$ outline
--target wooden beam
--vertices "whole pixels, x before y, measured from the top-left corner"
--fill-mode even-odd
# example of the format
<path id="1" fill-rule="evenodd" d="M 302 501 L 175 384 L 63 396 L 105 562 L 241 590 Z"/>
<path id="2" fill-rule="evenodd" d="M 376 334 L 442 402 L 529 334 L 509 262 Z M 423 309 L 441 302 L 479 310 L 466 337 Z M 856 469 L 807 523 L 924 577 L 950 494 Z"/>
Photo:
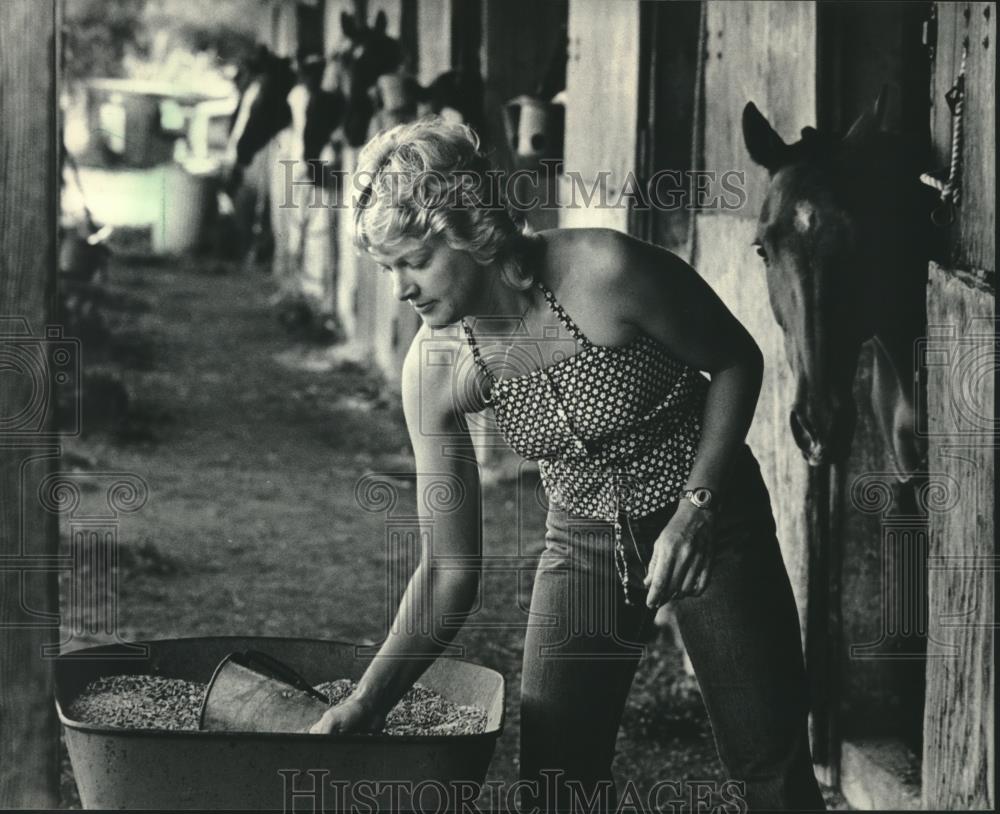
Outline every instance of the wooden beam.
<path id="1" fill-rule="evenodd" d="M 941 259 L 948 268 L 995 271 L 995 143 L 996 29 L 997 9 L 995 3 L 981 2 L 952 3 L 939 1 L 936 5 L 936 34 L 931 92 L 931 127 L 936 163 L 945 176 L 951 159 L 953 116 L 945 97 L 961 73 L 963 51 L 966 47 L 965 76 L 960 165 L 961 198 L 950 232 L 950 257 Z"/>
<path id="2" fill-rule="evenodd" d="M 995 294 L 986 288 L 967 284 L 947 269 L 931 264 L 928 289 L 927 392 L 930 473 L 937 495 L 928 495 L 930 554 L 928 581 L 929 623 L 922 776 L 923 807 L 928 810 L 993 810 L 995 806 L 994 673 L 994 590 L 998 562 L 995 549 L 995 492 L 996 424 L 995 416 L 996 324 Z"/>
<path id="3" fill-rule="evenodd" d="M 25 408 L 51 396 L 51 376 L 33 381 L 24 368 L 38 366 L 40 357 L 0 335 L 0 733 L 0 808 L 55 808 L 58 804 L 58 722 L 54 710 L 50 664 L 42 655 L 42 646 L 57 642 L 58 623 L 37 627 L 39 614 L 54 613 L 59 606 L 56 573 L 28 572 L 22 567 L 29 561 L 55 556 L 59 547 L 56 520 L 34 499 L 39 479 L 50 472 L 53 451 L 50 409 L 29 415 Z M 0 193 L 0 326 L 6 334 L 26 323 L 35 336 L 44 336 L 54 284 L 55 235 L 57 10 L 55 0 L 4 0 L 0 5 L 0 29 L 5 33 L 0 57 L 0 158 L 3 176 Z M 35 344 L 44 351 L 44 339 Z"/>

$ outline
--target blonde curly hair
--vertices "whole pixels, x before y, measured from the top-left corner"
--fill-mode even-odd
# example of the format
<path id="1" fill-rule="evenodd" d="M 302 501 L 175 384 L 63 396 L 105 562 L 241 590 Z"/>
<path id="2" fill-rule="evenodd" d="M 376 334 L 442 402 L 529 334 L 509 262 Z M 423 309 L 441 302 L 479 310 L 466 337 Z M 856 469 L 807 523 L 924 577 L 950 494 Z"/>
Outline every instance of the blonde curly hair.
<path id="1" fill-rule="evenodd" d="M 497 265 L 502 280 L 513 289 L 524 290 L 533 284 L 533 275 L 525 269 L 522 261 L 533 236 L 521 216 L 510 209 L 498 186 L 499 176 L 480 149 L 479 137 L 467 125 L 448 122 L 437 116 L 430 116 L 395 126 L 376 135 L 360 151 L 355 169 L 354 242 L 359 249 L 387 248 L 408 237 L 423 241 L 439 235 L 452 249 L 466 251 L 481 265 Z"/>

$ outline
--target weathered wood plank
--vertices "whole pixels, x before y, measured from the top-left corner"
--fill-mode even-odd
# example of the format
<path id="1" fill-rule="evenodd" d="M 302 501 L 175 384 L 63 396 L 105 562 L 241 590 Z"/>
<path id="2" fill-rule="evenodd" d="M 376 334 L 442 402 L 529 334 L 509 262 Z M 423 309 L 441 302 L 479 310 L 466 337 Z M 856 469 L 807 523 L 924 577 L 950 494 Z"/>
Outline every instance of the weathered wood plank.
<path id="1" fill-rule="evenodd" d="M 58 610 L 58 592 L 55 573 L 24 578 L 24 589 L 31 594 L 23 597 L 16 564 L 20 556 L 53 557 L 58 553 L 58 530 L 54 519 L 33 497 L 40 479 L 51 471 L 52 446 L 44 446 L 36 432 L 52 432 L 51 418 L 25 437 L 20 431 L 32 429 L 17 422 L 16 417 L 39 397 L 50 400 L 52 392 L 38 393 L 32 377 L 17 373 L 16 352 L 13 371 L 8 363 L 0 388 L 0 555 L 9 569 L 0 572 L 0 808 L 55 808 L 58 802 L 58 721 L 53 710 L 51 665 L 40 654 L 43 645 L 57 642 L 58 627 L 27 627 L 39 620 L 24 608 L 51 614 Z M 0 317 L 23 319 L 35 335 L 43 338 L 54 281 L 56 146 L 56 3 L 43 0 L 6 0 L 0 4 L 0 28 L 4 33 L 4 46 L 0 50 L 0 162 Z M 40 460 L 33 466 L 26 463 L 33 457 Z"/>
<path id="2" fill-rule="evenodd" d="M 764 379 L 748 441 L 759 461 L 770 493 L 783 555 L 800 611 L 800 619 L 804 631 L 808 557 L 804 507 L 808 468 L 791 437 L 788 415 L 794 394 L 794 384 L 785 356 L 783 336 L 771 312 L 763 267 L 751 248 L 755 227 L 755 220 L 701 215 L 697 219 L 698 230 L 696 268 L 759 344 L 765 359 Z"/>
<path id="3" fill-rule="evenodd" d="M 294 56 L 297 46 L 297 31 L 296 8 L 294 4 L 278 2 L 272 5 L 270 11 L 271 20 L 270 25 L 270 46 L 272 51 L 281 56 Z"/>
<path id="4" fill-rule="evenodd" d="M 950 162 L 953 118 L 944 97 L 955 82 L 960 70 L 964 41 L 968 37 L 962 143 L 961 200 L 951 232 L 952 240 L 951 264 L 957 268 L 995 271 L 995 142 L 996 24 L 996 5 L 992 3 L 936 3 L 937 31 L 932 89 L 932 136 L 937 165 L 946 170 Z"/>
<path id="5" fill-rule="evenodd" d="M 425 85 L 429 85 L 438 75 L 452 68 L 451 34 L 454 15 L 452 9 L 454 0 L 442 0 L 436 3 L 422 2 L 418 4 L 417 32 L 419 51 L 418 80 Z"/>
<path id="6" fill-rule="evenodd" d="M 578 174 L 588 190 L 605 174 L 608 202 L 615 202 L 627 178 L 636 168 L 636 141 L 639 100 L 640 6 L 632 0 L 610 4 L 595 0 L 572 0 L 569 15 L 569 57 L 567 65 L 567 91 L 566 132 L 564 158 L 566 172 Z M 578 196 L 579 208 L 566 208 L 560 215 L 560 226 L 607 226 L 625 231 L 628 225 L 628 207 L 598 209 L 599 194 L 588 208 Z M 600 59 L 599 55 L 613 48 L 615 59 Z M 569 201 L 571 191 L 564 181 L 565 201 Z"/>
<path id="7" fill-rule="evenodd" d="M 753 100 L 787 141 L 795 141 L 800 127 L 816 123 L 816 5 L 803 2 L 728 3 L 712 0 L 706 4 L 703 146 L 701 169 L 718 173 L 734 170 L 744 173 L 747 202 L 728 217 L 707 213 L 696 215 L 694 239 L 694 265 L 752 334 L 764 353 L 766 369 L 757 411 L 748 439 L 759 459 L 771 496 L 782 551 L 798 605 L 812 696 L 812 745 L 822 780 L 835 781 L 833 696 L 836 671 L 830 668 L 833 655 L 829 613 L 837 608 L 836 597 L 830 597 L 828 559 L 818 522 L 828 526 L 829 483 L 809 471 L 791 436 L 788 419 L 795 386 L 785 356 L 783 337 L 771 313 L 763 268 L 750 247 L 754 237 L 756 219 L 766 193 L 768 173 L 751 162 L 743 143 L 740 114 L 747 101 Z"/>
<path id="8" fill-rule="evenodd" d="M 930 516 L 929 629 L 926 705 L 924 718 L 923 807 L 930 810 L 993 809 L 995 804 L 994 675 L 994 583 L 996 570 L 994 480 L 996 447 L 995 388 L 996 355 L 994 294 L 965 284 L 945 269 L 931 265 L 928 300 L 928 396 L 929 465 L 937 495 L 932 495 Z"/>
<path id="9" fill-rule="evenodd" d="M 712 0 L 706 5 L 707 25 L 705 80 L 704 170 L 722 173 L 732 169 L 746 173 L 748 200 L 739 214 L 755 216 L 762 205 L 767 183 L 766 172 L 753 165 L 744 147 L 741 126 L 741 112 L 747 101 L 754 101 L 785 141 L 795 141 L 801 127 L 816 124 L 816 4 L 807 2 L 731 2 Z"/>

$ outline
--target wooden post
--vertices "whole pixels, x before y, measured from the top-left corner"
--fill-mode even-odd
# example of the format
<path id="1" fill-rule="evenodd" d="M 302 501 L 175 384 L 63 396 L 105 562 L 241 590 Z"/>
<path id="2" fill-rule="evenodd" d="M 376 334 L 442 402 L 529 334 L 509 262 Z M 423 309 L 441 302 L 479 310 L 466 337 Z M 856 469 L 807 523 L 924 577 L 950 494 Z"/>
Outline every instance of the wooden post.
<path id="1" fill-rule="evenodd" d="M 960 174 L 961 200 L 949 229 L 946 254 L 930 266 L 928 286 L 927 401 L 930 473 L 940 499 L 929 510 L 928 657 L 923 729 L 922 804 L 928 810 L 991 810 L 996 806 L 994 717 L 996 548 L 995 543 L 995 470 L 996 458 L 995 379 L 997 363 L 995 284 L 995 164 L 996 4 L 983 2 L 935 3 L 931 131 L 937 167 L 949 167 L 954 123 L 946 97 L 965 64 Z"/>
<path id="2" fill-rule="evenodd" d="M 587 190 L 605 186 L 607 206 L 603 206 L 599 190 L 593 197 L 589 207 L 578 189 L 575 195 L 569 174 L 562 176 L 560 198 L 564 207 L 559 214 L 559 225 L 565 227 L 608 227 L 628 232 L 628 209 L 615 205 L 629 175 L 635 172 L 637 149 L 636 141 L 639 109 L 640 4 L 635 2 L 607 4 L 592 0 L 573 0 L 569 8 L 568 23 L 570 45 L 567 66 L 567 93 L 570 101 L 566 109 L 564 162 L 567 173 L 577 173 Z M 511 43 L 520 44 L 516 36 Z M 615 59 L 607 58 L 613 52 Z"/>
<path id="3" fill-rule="evenodd" d="M 0 734 L 0 808 L 55 808 L 58 804 L 58 721 L 54 712 L 50 663 L 42 657 L 42 646 L 58 641 L 58 622 L 38 623 L 38 617 L 58 609 L 56 573 L 28 569 L 27 565 L 55 557 L 59 546 L 56 520 L 34 499 L 39 479 L 49 472 L 57 449 L 52 442 L 51 408 L 31 413 L 36 397 L 51 397 L 51 376 L 33 380 L 30 371 L 41 359 L 37 352 L 10 337 L 18 324 L 28 324 L 34 337 L 44 337 L 54 283 L 55 234 L 57 13 L 55 0 L 4 0 L 0 5 L 0 28 L 5 34 L 0 56 L 0 163 L 4 177 L 0 188 L 0 333 L 0 376 Z M 44 352 L 45 339 L 38 339 L 34 346 Z"/>
<path id="4" fill-rule="evenodd" d="M 934 493 L 928 493 L 931 544 L 928 575 L 929 629 L 922 774 L 923 807 L 929 810 L 991 810 L 995 807 L 994 676 L 994 589 L 998 564 L 995 548 L 995 492 L 996 426 L 995 415 L 996 325 L 995 290 L 970 275 L 932 265 L 929 283 L 928 402 L 929 458 Z"/>

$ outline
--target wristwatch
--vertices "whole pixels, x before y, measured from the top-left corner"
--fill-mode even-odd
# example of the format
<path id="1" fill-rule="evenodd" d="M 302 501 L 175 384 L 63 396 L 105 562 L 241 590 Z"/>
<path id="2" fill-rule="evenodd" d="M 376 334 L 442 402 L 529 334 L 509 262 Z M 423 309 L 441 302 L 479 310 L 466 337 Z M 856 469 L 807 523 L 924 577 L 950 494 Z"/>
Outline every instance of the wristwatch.
<path id="1" fill-rule="evenodd" d="M 715 498 L 713 493 L 708 487 L 697 487 L 699 488 L 689 489 L 684 491 L 682 497 L 690 502 L 699 509 L 711 509 L 715 508 Z"/>

